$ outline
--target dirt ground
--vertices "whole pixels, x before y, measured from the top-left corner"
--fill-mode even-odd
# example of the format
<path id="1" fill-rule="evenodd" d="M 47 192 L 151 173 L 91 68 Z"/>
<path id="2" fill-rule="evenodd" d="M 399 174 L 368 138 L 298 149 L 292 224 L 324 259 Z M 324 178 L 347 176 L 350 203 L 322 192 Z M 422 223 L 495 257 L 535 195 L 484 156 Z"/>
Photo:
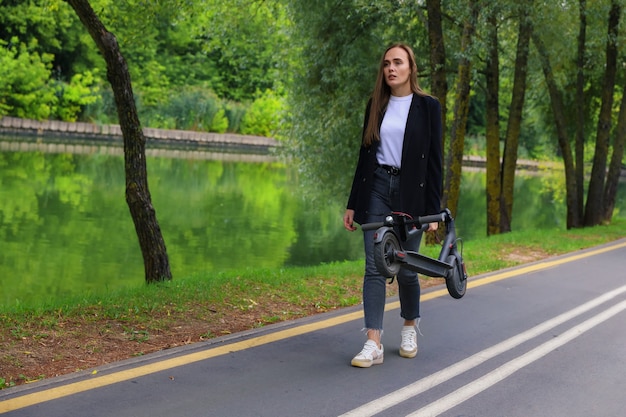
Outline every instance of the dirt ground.
<path id="1" fill-rule="evenodd" d="M 1 343 L 0 376 L 5 379 L 5 386 L 19 385 L 41 379 L 64 375 L 141 355 L 205 340 L 207 334 L 218 336 L 247 330 L 260 325 L 260 318 L 266 314 L 259 309 L 231 315 L 227 321 L 217 317 L 213 320 L 204 321 L 196 320 L 181 320 L 178 324 L 158 333 L 150 332 L 149 336 L 140 330 L 130 335 L 126 326 L 121 323 L 109 321 L 83 322 L 69 322 L 61 323 L 61 328 L 35 337 L 22 336 L 19 340 L 3 338 Z"/>

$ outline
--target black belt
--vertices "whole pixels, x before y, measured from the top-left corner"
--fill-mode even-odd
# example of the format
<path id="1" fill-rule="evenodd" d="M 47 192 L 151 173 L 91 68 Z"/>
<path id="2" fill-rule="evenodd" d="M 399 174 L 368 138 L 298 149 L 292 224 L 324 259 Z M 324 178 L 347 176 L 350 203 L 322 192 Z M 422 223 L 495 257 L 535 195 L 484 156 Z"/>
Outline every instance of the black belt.
<path id="1" fill-rule="evenodd" d="M 401 170 L 400 168 L 387 165 L 378 165 L 386 171 L 389 175 L 396 176 L 400 174 Z"/>

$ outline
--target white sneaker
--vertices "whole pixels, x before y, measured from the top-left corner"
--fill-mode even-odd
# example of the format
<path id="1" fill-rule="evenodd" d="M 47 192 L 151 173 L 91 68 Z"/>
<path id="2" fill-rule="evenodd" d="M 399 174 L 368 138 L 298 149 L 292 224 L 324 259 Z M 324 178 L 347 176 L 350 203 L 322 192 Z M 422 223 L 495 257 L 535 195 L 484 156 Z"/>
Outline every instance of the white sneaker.
<path id="1" fill-rule="evenodd" d="M 410 358 L 414 358 L 417 354 L 418 350 L 417 339 L 417 335 L 414 326 L 403 326 L 401 333 L 401 343 L 399 353 L 401 357 Z"/>
<path id="2" fill-rule="evenodd" d="M 380 350 L 377 346 L 376 342 L 372 340 L 367 340 L 364 345 L 362 351 L 353 358 L 351 362 L 351 365 L 356 367 L 367 368 L 373 365 L 379 364 L 383 364 L 384 354 L 384 348 L 382 344 L 381 345 Z"/>

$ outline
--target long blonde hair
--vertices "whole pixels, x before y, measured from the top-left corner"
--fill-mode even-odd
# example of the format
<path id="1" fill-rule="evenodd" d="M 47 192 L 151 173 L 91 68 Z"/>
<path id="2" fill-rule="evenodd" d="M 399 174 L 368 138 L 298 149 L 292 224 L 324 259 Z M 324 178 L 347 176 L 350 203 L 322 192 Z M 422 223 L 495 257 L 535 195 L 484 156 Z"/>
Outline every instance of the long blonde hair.
<path id="1" fill-rule="evenodd" d="M 384 62 L 385 56 L 389 50 L 397 47 L 401 48 L 408 54 L 410 69 L 409 81 L 412 92 L 421 96 L 428 95 L 420 88 L 417 78 L 417 66 L 414 53 L 410 46 L 403 43 L 395 43 L 387 48 L 382 55 L 380 62 L 376 83 L 371 98 L 371 103 L 368 121 L 363 136 L 363 144 L 368 147 L 375 141 L 379 141 L 380 137 L 379 126 L 391 94 L 391 89 L 387 84 L 384 77 Z"/>

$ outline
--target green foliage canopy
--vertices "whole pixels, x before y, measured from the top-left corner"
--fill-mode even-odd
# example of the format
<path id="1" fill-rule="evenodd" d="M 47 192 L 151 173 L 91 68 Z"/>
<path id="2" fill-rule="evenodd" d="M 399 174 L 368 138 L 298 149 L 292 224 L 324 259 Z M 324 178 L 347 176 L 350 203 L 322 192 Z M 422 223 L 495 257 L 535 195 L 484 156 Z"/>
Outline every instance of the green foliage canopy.
<path id="1" fill-rule="evenodd" d="M 19 117 L 32 117 L 42 119 L 49 117 L 52 113 L 52 108 L 56 105 L 57 97 L 48 82 L 50 76 L 52 56 L 48 54 L 41 55 L 35 51 L 36 40 L 32 41 L 30 46 L 20 42 L 17 38 L 13 37 L 10 42 L 0 40 L 0 94 L 0 116 L 6 114 L 13 114 Z"/>
<path id="2" fill-rule="evenodd" d="M 188 1 L 180 0 L 158 1 L 132 0 L 121 2 L 110 0 L 90 0 L 91 5 L 108 29 L 115 35 L 128 62 L 142 124 L 153 127 L 189 129 L 207 129 L 218 132 L 239 130 L 244 112 L 258 97 L 256 92 L 269 90 L 279 95 L 283 94 L 281 70 L 287 67 L 289 22 L 282 2 L 268 2 L 257 0 L 238 0 L 234 2 L 215 0 Z M 109 85 L 105 79 L 106 67 L 93 42 L 68 4 L 62 0 L 32 0 L 27 2 L 10 0 L 0 3 L 0 39 L 4 42 L 1 56 L 4 71 L 17 71 L 24 77 L 19 89 L 16 80 L 0 78 L 0 114 L 39 119 L 88 120 L 106 123 L 117 123 L 117 116 Z M 275 130 L 275 126 L 260 124 L 257 116 L 255 135 Z M 206 110 L 191 111 L 199 95 L 206 97 L 199 102 Z M 11 97 L 31 90 L 36 91 L 37 97 Z M 38 84 L 37 88 L 23 84 L 29 79 Z M 32 101 L 40 103 L 40 108 L 33 108 Z M 179 114 L 182 108 L 188 109 L 188 114 Z M 197 118 L 197 113 L 203 113 L 202 121 Z"/>
<path id="3" fill-rule="evenodd" d="M 295 59 L 289 91 L 290 131 L 287 139 L 289 156 L 297 160 L 307 186 L 313 194 L 329 198 L 346 194 L 360 145 L 365 106 L 373 88 L 380 57 L 387 46 L 394 42 L 406 42 L 414 47 L 420 69 L 427 66 L 426 39 L 423 35 L 423 16 L 414 5 L 395 1 L 368 2 L 357 0 L 342 2 L 341 8 L 332 0 L 316 1 L 316 7 L 310 7 L 306 0 L 288 0 L 289 10 L 293 25 L 291 37 Z M 411 9 L 418 13 L 407 13 Z"/>

